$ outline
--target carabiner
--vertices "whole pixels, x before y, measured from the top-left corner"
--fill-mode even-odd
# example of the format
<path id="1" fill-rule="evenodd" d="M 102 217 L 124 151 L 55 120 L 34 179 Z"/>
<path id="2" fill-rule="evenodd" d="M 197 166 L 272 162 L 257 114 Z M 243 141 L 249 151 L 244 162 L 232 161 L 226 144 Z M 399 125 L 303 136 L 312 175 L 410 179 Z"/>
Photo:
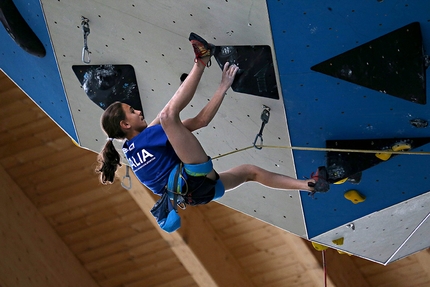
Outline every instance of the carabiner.
<path id="1" fill-rule="evenodd" d="M 253 143 L 253 146 L 257 149 L 261 150 L 263 146 L 263 138 L 261 133 L 260 133 L 258 134 L 257 134 Z M 256 143 L 259 137 L 260 139 L 260 145 L 257 145 Z"/>
<path id="2" fill-rule="evenodd" d="M 81 16 L 82 22 L 81 22 L 83 33 L 84 38 L 84 42 L 82 52 L 82 62 L 86 64 L 88 64 L 91 62 L 90 55 L 91 53 L 88 48 L 87 42 L 87 38 L 90 33 L 89 23 L 89 19 L 83 16 Z"/>
<path id="3" fill-rule="evenodd" d="M 82 61 L 83 63 L 88 64 L 91 62 L 90 55 L 91 52 L 87 49 L 89 48 L 84 46 L 82 52 Z"/>
<path id="4" fill-rule="evenodd" d="M 263 110 L 261 114 L 260 118 L 262 121 L 261 127 L 258 133 L 255 138 L 254 143 L 253 141 L 253 146 L 257 149 L 261 150 L 263 146 L 263 130 L 265 126 L 269 121 L 270 115 L 270 108 L 267 106 L 263 105 Z M 256 143 L 259 137 L 260 139 L 260 144 L 259 147 Z"/>
<path id="5" fill-rule="evenodd" d="M 129 174 L 129 170 L 130 168 L 127 164 L 126 169 L 126 174 L 123 178 L 121 182 L 121 186 L 126 189 L 129 190 L 131 189 L 132 185 L 131 178 Z M 128 179 L 128 183 L 130 184 L 126 185 L 124 182 L 127 178 Z"/>

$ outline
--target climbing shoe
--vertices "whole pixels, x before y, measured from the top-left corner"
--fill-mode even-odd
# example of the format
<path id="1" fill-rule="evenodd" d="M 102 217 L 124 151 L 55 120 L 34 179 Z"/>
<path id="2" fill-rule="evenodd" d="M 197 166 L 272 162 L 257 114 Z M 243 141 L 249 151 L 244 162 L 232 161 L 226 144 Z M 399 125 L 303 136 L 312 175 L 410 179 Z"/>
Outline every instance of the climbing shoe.
<path id="1" fill-rule="evenodd" d="M 311 182 L 310 181 L 307 186 L 315 188 L 313 192 L 327 192 L 330 188 L 328 180 L 328 174 L 326 168 L 323 166 L 319 166 L 321 167 L 318 167 L 317 171 L 312 173 L 311 175 L 311 179 L 315 179 L 315 183 Z"/>
<path id="2" fill-rule="evenodd" d="M 201 37 L 195 33 L 191 32 L 189 37 L 189 41 L 190 41 L 193 47 L 195 55 L 195 62 L 200 61 L 204 64 L 204 63 L 201 59 L 201 58 L 206 57 L 210 57 L 214 54 L 215 50 L 215 45 L 211 44 L 206 41 Z M 208 67 L 211 65 L 211 61 L 210 59 L 206 66 Z"/>

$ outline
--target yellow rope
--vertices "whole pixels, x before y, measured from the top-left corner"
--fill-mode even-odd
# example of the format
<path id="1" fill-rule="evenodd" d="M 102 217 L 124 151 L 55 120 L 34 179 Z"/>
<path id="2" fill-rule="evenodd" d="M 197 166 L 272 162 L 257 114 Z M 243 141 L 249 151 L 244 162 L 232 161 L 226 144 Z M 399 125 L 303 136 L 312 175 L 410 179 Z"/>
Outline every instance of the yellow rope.
<path id="1" fill-rule="evenodd" d="M 342 152 L 357 153 L 361 153 L 384 154 L 382 153 L 389 154 L 415 155 L 430 155 L 430 152 L 423 152 L 401 151 L 379 150 L 369 150 L 347 149 L 327 148 L 305 147 L 282 146 L 262 145 L 257 145 L 257 147 L 266 148 L 288 149 L 295 150 L 315 151 L 334 152 Z M 239 149 L 229 152 L 216 156 L 212 157 L 212 159 L 217 159 L 236 153 L 244 151 L 249 149 L 254 148 L 254 145 Z"/>

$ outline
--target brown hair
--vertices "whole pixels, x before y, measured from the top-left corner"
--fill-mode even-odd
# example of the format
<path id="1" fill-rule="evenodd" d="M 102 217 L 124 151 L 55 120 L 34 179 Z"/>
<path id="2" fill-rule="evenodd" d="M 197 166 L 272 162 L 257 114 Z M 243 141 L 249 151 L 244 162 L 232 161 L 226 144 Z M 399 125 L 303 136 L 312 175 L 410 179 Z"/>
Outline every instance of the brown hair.
<path id="1" fill-rule="evenodd" d="M 122 107 L 121 102 L 113 102 L 104 112 L 101 118 L 101 125 L 108 137 L 108 139 L 103 149 L 99 154 L 97 158 L 99 165 L 96 170 L 96 172 L 100 173 L 100 179 L 101 183 L 105 184 L 113 182 L 115 177 L 115 173 L 118 167 L 121 166 L 121 160 L 120 155 L 113 144 L 113 139 L 125 139 L 125 134 L 120 126 L 120 122 L 125 119 L 125 113 Z"/>

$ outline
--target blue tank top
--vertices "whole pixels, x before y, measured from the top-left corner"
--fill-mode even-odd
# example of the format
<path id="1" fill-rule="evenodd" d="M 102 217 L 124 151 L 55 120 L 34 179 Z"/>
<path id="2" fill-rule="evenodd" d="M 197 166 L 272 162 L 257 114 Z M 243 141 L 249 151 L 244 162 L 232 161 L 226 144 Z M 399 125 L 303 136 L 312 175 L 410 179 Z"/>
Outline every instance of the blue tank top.
<path id="1" fill-rule="evenodd" d="M 174 150 L 168 140 L 167 136 L 161 126 L 162 125 L 154 125 L 147 128 L 138 135 L 131 139 L 126 141 L 123 145 L 123 151 L 134 173 L 139 180 L 143 184 L 155 194 L 162 195 L 168 180 L 169 174 L 173 167 L 180 162 L 180 161 Z"/>

